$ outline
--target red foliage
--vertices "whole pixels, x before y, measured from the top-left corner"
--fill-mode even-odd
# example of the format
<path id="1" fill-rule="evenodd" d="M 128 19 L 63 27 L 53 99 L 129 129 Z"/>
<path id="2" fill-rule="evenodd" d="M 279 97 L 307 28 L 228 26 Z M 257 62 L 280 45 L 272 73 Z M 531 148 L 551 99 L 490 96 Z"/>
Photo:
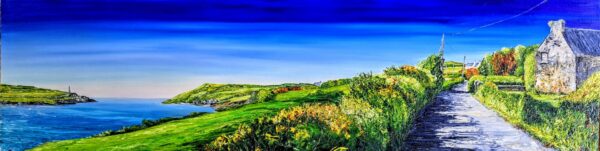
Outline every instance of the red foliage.
<path id="1" fill-rule="evenodd" d="M 511 51 L 506 54 L 500 53 L 496 53 L 493 55 L 492 62 L 492 66 L 495 74 L 498 75 L 508 75 L 512 73 L 516 67 L 516 61 L 514 57 L 514 51 Z"/>
<path id="2" fill-rule="evenodd" d="M 466 79 L 470 79 L 472 77 L 476 75 L 479 75 L 479 72 L 477 68 L 470 68 L 466 70 L 466 75 L 465 73 Z"/>
<path id="3" fill-rule="evenodd" d="M 273 91 L 274 94 L 287 93 L 285 92 L 294 91 L 298 91 L 303 90 L 303 88 L 299 86 L 293 86 L 289 87 L 281 87 L 274 90 Z"/>

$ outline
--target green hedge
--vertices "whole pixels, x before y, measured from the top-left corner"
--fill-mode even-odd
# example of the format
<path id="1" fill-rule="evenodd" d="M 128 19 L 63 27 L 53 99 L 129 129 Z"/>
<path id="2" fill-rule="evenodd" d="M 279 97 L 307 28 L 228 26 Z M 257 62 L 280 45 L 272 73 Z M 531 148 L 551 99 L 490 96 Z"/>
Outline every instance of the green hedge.
<path id="1" fill-rule="evenodd" d="M 403 143 L 420 111 L 430 102 L 441 88 L 441 85 L 436 85 L 430 80 L 425 80 L 431 77 L 428 73 L 411 67 L 393 68 L 395 74 L 377 76 L 365 73 L 353 78 L 349 86 L 349 93 L 342 97 L 341 93 L 336 94 L 319 91 L 309 94 L 315 96 L 315 100 L 329 99 L 343 97 L 339 102 L 335 99 L 326 101 L 315 101 L 323 104 L 314 104 L 282 111 L 276 116 L 269 118 L 263 118 L 239 127 L 235 133 L 223 135 L 204 147 L 208 150 L 335 150 L 402 150 Z"/>
<path id="2" fill-rule="evenodd" d="M 487 82 L 491 82 L 497 85 L 523 85 L 524 83 L 521 77 L 513 76 L 486 76 L 476 75 L 478 76 L 473 76 L 470 80 L 469 78 L 467 89 L 468 87 L 469 92 L 474 92 L 475 88 L 475 82 L 478 81 L 479 81 L 483 83 Z"/>
<path id="3" fill-rule="evenodd" d="M 491 82 L 486 82 L 476 91 L 476 97 L 486 106 L 496 111 L 509 122 L 523 129 L 533 136 L 540 140 L 545 144 L 560 150 L 595 150 L 598 146 L 598 101 L 585 103 L 560 100 L 553 100 L 549 98 L 561 98 L 558 96 L 547 96 L 531 95 L 522 92 L 518 93 L 511 93 L 498 90 L 497 86 Z"/>
<path id="4" fill-rule="evenodd" d="M 535 52 L 534 52 L 527 54 L 524 61 L 524 83 L 525 89 L 529 92 L 535 92 L 535 73 L 536 67 Z"/>

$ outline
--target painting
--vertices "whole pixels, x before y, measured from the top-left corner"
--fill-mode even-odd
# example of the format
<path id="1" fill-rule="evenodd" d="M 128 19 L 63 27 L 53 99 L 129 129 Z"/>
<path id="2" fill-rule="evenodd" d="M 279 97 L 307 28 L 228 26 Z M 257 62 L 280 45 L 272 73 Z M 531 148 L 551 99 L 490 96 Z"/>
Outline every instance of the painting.
<path id="1" fill-rule="evenodd" d="M 0 151 L 58 151 L 67 150 L 84 151 L 107 150 L 139 151 L 160 150 L 253 151 L 307 150 L 353 151 L 442 150 L 515 150 L 532 151 L 571 150 L 590 151 L 599 149 L 600 57 L 600 0 L 464 0 L 452 1 L 434 0 L 412 1 L 390 0 L 79 0 L 0 0 Z"/>

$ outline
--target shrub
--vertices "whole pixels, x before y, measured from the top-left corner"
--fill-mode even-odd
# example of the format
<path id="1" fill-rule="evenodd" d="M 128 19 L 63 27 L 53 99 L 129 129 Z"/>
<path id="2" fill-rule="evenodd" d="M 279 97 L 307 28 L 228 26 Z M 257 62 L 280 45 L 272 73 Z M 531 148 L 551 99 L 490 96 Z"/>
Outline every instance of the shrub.
<path id="1" fill-rule="evenodd" d="M 418 67 L 425 70 L 429 71 L 430 74 L 435 78 L 435 82 L 434 85 L 438 86 L 438 91 L 442 89 L 444 81 L 445 80 L 443 76 L 444 74 L 442 68 L 444 64 L 443 60 L 442 59 L 439 55 L 430 55 L 428 58 L 420 63 L 419 63 Z"/>
<path id="2" fill-rule="evenodd" d="M 416 68 L 417 67 L 412 66 L 404 65 L 406 66 L 398 67 L 394 67 L 396 66 L 389 67 L 384 70 L 384 74 L 388 76 L 394 76 L 401 75 L 415 78 L 416 79 L 421 82 L 426 83 L 430 83 L 431 80 L 427 73 Z"/>
<path id="3" fill-rule="evenodd" d="M 476 75 L 472 77 L 468 80 L 467 87 L 468 91 L 471 92 L 475 92 L 476 88 L 477 90 L 477 85 L 475 85 L 477 81 L 481 82 L 485 82 L 486 76 Z"/>
<path id="4" fill-rule="evenodd" d="M 351 131 L 351 121 L 336 105 L 326 105 L 317 104 L 313 105 L 307 105 L 286 110 L 281 111 L 275 116 L 271 118 L 262 118 L 255 121 L 248 125 L 241 125 L 234 134 L 221 136 L 206 146 L 205 150 L 328 150 L 339 147 L 348 146 L 350 142 L 349 140 L 355 131 Z"/>
<path id="5" fill-rule="evenodd" d="M 253 102 L 265 102 L 269 101 L 275 97 L 275 95 L 272 91 L 265 89 L 260 89 L 262 90 L 255 91 L 252 95 L 251 99 L 249 99 Z"/>
<path id="6" fill-rule="evenodd" d="M 285 86 L 287 87 L 282 87 L 276 88 L 273 90 L 272 91 L 273 94 L 277 94 L 284 93 L 291 91 L 298 91 L 303 90 L 303 88 L 299 86 Z"/>
<path id="7" fill-rule="evenodd" d="M 355 78 L 350 86 L 350 94 L 345 101 L 356 101 L 350 104 L 360 104 L 367 103 L 376 111 L 378 119 L 358 119 L 365 117 L 359 116 L 351 116 L 353 120 L 366 121 L 370 121 L 361 126 L 370 131 L 365 131 L 368 135 L 362 135 L 358 136 L 359 144 L 370 146 L 360 150 L 395 150 L 400 149 L 412 123 L 419 112 L 433 97 L 438 91 L 438 87 L 432 87 L 432 83 L 427 84 L 417 80 L 414 76 L 394 76 L 386 78 L 377 77 L 370 74 L 362 74 Z M 385 140 L 384 146 L 374 146 L 381 143 L 381 140 Z M 371 128 L 380 125 L 379 129 Z M 386 130 L 385 132 L 381 132 L 381 130 Z M 381 133 L 385 134 L 384 137 Z"/>
<path id="8" fill-rule="evenodd" d="M 465 75 L 466 79 L 469 79 L 474 76 L 479 75 L 479 72 L 477 68 L 469 68 L 468 70 L 467 68 Z"/>
<path id="9" fill-rule="evenodd" d="M 591 76 L 574 92 L 566 96 L 565 99 L 578 102 L 589 102 L 596 101 L 596 102 L 600 101 L 600 72 L 596 72 Z"/>

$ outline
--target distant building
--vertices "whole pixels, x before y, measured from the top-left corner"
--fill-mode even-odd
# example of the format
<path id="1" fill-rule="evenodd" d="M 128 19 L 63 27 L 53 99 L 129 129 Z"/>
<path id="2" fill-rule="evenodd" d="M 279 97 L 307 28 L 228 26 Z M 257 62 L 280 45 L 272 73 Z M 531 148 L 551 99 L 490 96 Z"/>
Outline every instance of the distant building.
<path id="1" fill-rule="evenodd" d="M 551 29 L 550 33 L 539 48 L 536 54 L 536 82 L 535 86 L 538 91 L 549 93 L 567 93 L 575 91 L 577 87 L 581 85 L 590 75 L 600 70 L 600 30 L 570 28 L 566 28 L 564 19 L 556 21 L 550 21 L 549 25 Z"/>

